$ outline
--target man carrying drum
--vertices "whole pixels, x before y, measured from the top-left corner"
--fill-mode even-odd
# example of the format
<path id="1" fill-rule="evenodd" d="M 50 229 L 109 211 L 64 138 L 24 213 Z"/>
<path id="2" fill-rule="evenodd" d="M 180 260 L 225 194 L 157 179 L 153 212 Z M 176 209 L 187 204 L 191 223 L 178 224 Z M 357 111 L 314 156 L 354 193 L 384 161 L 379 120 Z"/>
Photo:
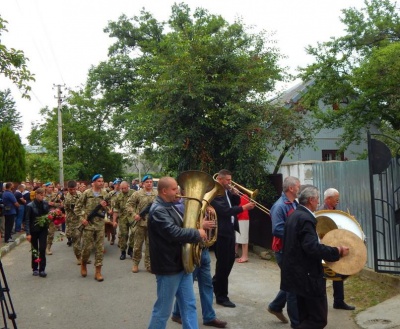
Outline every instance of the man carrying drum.
<path id="1" fill-rule="evenodd" d="M 338 274 L 340 280 L 333 280 L 333 292 L 334 302 L 333 307 L 336 309 L 351 310 L 355 310 L 355 306 L 349 305 L 344 301 L 344 285 L 343 281 L 348 277 Z M 324 193 L 324 203 L 320 206 L 318 210 L 335 210 L 337 205 L 339 204 L 340 195 L 337 189 L 332 188 L 328 188 Z"/>

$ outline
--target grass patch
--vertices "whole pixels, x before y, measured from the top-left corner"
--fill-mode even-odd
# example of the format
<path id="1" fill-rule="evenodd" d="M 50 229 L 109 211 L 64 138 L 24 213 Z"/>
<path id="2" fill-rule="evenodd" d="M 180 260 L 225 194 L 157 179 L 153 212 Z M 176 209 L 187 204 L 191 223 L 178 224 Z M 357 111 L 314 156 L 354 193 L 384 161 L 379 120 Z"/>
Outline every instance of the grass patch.
<path id="1" fill-rule="evenodd" d="M 376 305 L 400 293 L 398 290 L 392 286 L 383 282 L 377 282 L 368 278 L 363 277 L 359 275 L 355 275 L 347 278 L 344 282 L 345 301 L 349 304 L 356 306 L 355 314 L 356 314 L 368 308 Z M 331 284 L 327 286 L 327 294 L 332 296 L 333 290 L 332 286 Z"/>

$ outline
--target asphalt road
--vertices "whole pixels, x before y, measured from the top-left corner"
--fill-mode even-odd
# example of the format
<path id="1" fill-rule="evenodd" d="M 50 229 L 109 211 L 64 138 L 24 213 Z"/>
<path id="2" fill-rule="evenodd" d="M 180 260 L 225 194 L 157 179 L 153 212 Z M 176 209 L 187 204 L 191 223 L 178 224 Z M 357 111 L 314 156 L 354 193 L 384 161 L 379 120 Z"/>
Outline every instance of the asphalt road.
<path id="1" fill-rule="evenodd" d="M 57 328 L 94 329 L 105 329 L 146 328 L 156 295 L 156 287 L 155 276 L 146 272 L 142 263 L 140 265 L 140 272 L 136 274 L 131 273 L 132 263 L 130 259 L 119 261 L 119 251 L 117 245 L 111 246 L 105 241 L 106 251 L 102 273 L 105 279 L 102 283 L 94 280 L 94 265 L 88 265 L 88 277 L 84 278 L 80 277 L 80 268 L 76 263 L 73 253 L 64 240 L 53 244 L 54 255 L 47 256 L 47 278 L 33 277 L 30 267 L 30 244 L 25 241 L 4 256 L 2 262 L 12 301 L 17 316 L 16 323 L 19 329 L 30 328 L 53 329 Z M 234 309 L 215 305 L 217 317 L 228 322 L 228 327 L 236 329 L 281 328 L 291 328 L 288 324 L 281 323 L 266 311 L 267 303 L 275 297 L 279 286 L 279 269 L 275 263 L 261 259 L 252 253 L 248 263 L 235 264 L 230 277 L 230 299 L 238 305 Z M 328 329 L 344 328 L 349 329 L 359 328 L 354 322 L 351 316 L 351 312 L 332 309 L 332 301 L 329 295 L 329 320 Z M 181 327 L 170 320 L 166 328 L 175 329 Z M 209 328 L 202 325 L 201 313 L 199 308 L 199 318 L 200 328 Z M 6 293 L 5 304 L 10 304 Z M 12 323 L 8 321 L 8 328 L 13 328 Z M 197 297 L 197 283 L 194 284 Z M 4 324 L 0 318 L 0 327 Z M 4 278 L 1 282 L 4 288 Z"/>

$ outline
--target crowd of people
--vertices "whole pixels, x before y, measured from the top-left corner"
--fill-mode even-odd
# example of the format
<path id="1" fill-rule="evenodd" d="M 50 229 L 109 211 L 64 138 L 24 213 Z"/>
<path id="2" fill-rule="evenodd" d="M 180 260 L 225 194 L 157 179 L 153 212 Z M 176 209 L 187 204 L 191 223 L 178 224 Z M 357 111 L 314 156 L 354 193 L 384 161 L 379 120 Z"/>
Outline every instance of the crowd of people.
<path id="1" fill-rule="evenodd" d="M 187 328 L 198 328 L 196 305 L 193 282 L 197 279 L 204 325 L 222 328 L 227 327 L 227 322 L 217 318 L 213 305 L 214 295 L 217 304 L 230 308 L 236 307 L 229 297 L 229 277 L 235 261 L 240 264 L 248 262 L 248 251 L 249 213 L 256 205 L 251 199 L 239 193 L 232 183 L 232 173 L 224 168 L 216 176 L 216 181 L 223 186 L 225 193 L 214 198 L 208 210 L 216 214 L 218 225 L 217 240 L 214 247 L 216 262 L 214 275 L 211 274 L 211 260 L 208 248 L 203 247 L 199 266 L 191 274 L 185 271 L 182 260 L 182 245 L 186 243 L 200 243 L 208 238 L 206 231 L 215 228 L 215 222 L 203 220 L 201 228 L 184 228 L 184 204 L 178 194 L 178 183 L 173 177 L 162 177 L 158 182 L 157 191 L 153 187 L 153 177 L 147 174 L 139 183 L 138 177 L 129 183 L 120 179 L 107 183 L 101 174 L 94 175 L 88 185 L 70 180 L 64 190 L 50 182 L 40 185 L 21 182 L 13 192 L 13 183 L 4 183 L 1 197 L 3 203 L 1 233 L 6 243 L 13 242 L 12 233 L 25 231 L 32 248 L 31 268 L 33 276 L 46 277 L 46 256 L 52 255 L 52 246 L 56 229 L 66 236 L 68 246 L 72 247 L 82 277 L 87 277 L 91 254 L 94 249 L 95 279 L 100 282 L 104 281 L 101 271 L 103 264 L 105 237 L 109 235 L 113 245 L 118 233 L 118 246 L 121 252 L 119 259 L 124 261 L 128 256 L 133 260 L 132 273 L 138 273 L 144 244 L 144 266 L 149 273 L 156 274 L 157 298 L 150 318 L 149 329 L 165 328 L 169 318 Z M 316 219 L 314 213 L 319 207 L 319 190 L 314 186 L 301 184 L 298 178 L 289 176 L 284 179 L 282 196 L 275 202 L 270 211 L 273 237 L 272 248 L 281 271 L 281 288 L 276 297 L 268 306 L 267 310 L 281 321 L 296 329 L 313 328 L 324 328 L 327 323 L 327 308 L 326 287 L 321 260 L 333 262 L 349 254 L 348 246 L 330 247 L 322 244 L 316 230 Z M 334 283 L 334 308 L 349 310 L 355 309 L 344 302 L 343 278 Z M 332 188 L 325 191 L 323 203 L 319 209 L 335 209 L 339 201 L 339 192 Z M 65 214 L 66 222 L 62 224 L 42 219 L 56 209 L 60 209 Z M 283 309 L 287 303 L 289 321 L 283 313 Z M 242 253 L 239 258 L 239 245 Z"/>

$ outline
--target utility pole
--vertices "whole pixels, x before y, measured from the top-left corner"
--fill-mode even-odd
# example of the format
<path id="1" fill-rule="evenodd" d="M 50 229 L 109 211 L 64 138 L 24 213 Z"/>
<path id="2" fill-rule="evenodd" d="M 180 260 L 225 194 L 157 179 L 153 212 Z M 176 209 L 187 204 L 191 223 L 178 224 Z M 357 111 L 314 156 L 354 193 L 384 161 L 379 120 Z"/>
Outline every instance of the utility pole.
<path id="1" fill-rule="evenodd" d="M 65 85 L 53 85 L 53 87 L 57 87 L 57 96 L 54 97 L 58 99 L 58 138 L 59 160 L 59 182 L 62 188 L 64 187 L 64 177 L 63 158 L 62 127 L 62 100 L 63 102 L 62 95 L 62 88 L 65 88 Z"/>

